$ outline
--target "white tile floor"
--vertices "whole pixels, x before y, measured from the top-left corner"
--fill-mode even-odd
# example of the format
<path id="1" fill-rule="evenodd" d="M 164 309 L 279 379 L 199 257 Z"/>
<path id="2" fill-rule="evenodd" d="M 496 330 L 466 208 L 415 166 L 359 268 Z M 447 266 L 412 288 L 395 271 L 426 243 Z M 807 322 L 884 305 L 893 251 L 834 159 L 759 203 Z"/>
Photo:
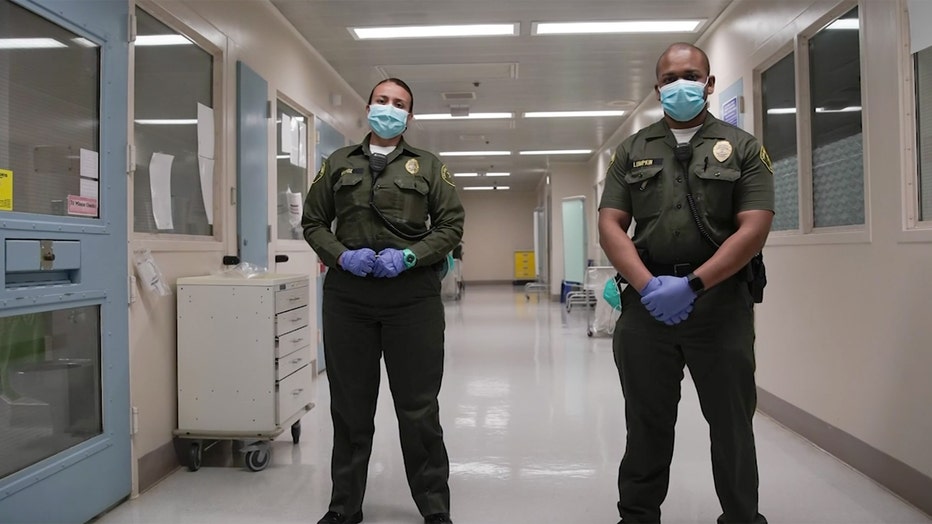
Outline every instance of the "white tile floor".
<path id="1" fill-rule="evenodd" d="M 447 357 L 440 409 L 451 463 L 452 516 L 457 524 L 616 523 L 616 474 L 624 443 L 623 401 L 612 357 L 610 338 L 586 337 L 587 313 L 582 307 L 568 315 L 559 305 L 525 298 L 522 290 L 509 287 L 471 286 L 460 302 L 447 302 Z M 258 474 L 236 467 L 205 467 L 195 473 L 181 469 L 137 499 L 124 503 L 100 519 L 100 523 L 314 523 L 326 510 L 330 492 L 329 461 L 331 436 L 326 375 L 320 375 L 317 408 L 302 419 L 302 442 L 295 447 L 287 436 L 273 443 L 273 464 Z M 840 462 L 760 414 L 755 420 L 761 479 L 761 510 L 773 524 L 834 523 L 840 524 L 927 523 L 932 520 Z M 699 411 L 696 393 L 687 379 L 684 383 L 670 490 L 663 508 L 664 523 L 713 523 L 720 511 L 712 486 L 707 429 Z M 364 511 L 366 524 L 418 523 L 422 521 L 407 491 L 393 411 L 384 377 Z"/>

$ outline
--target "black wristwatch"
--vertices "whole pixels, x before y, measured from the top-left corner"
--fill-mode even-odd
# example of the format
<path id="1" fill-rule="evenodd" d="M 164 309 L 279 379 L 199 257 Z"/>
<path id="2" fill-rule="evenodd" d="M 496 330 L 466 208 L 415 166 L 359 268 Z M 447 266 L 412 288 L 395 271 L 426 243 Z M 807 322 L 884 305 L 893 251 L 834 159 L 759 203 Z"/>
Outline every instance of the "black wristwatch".
<path id="1" fill-rule="evenodd" d="M 689 273 L 687 276 L 687 281 L 690 288 L 692 290 L 696 293 L 697 297 L 698 296 L 705 292 L 705 287 L 700 277 L 699 277 L 693 273 Z"/>

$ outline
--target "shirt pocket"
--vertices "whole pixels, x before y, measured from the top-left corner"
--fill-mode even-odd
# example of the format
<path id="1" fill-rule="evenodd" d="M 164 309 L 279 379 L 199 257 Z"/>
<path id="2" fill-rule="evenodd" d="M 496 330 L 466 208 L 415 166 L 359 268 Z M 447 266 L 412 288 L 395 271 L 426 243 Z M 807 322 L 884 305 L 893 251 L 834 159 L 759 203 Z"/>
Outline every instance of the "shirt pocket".
<path id="1" fill-rule="evenodd" d="M 701 203 L 702 209 L 707 215 L 726 220 L 734 215 L 734 208 L 733 201 L 736 181 L 742 176 L 739 170 L 727 167 L 714 165 L 707 168 L 697 168 L 694 173 L 699 180 L 699 186 L 696 192 L 697 200 Z"/>
<path id="2" fill-rule="evenodd" d="M 334 184 L 333 189 L 335 206 L 338 212 L 353 207 L 368 205 L 368 196 L 361 183 L 364 177 L 362 173 L 351 173 L 341 174 Z"/>
<path id="3" fill-rule="evenodd" d="M 414 175 L 398 176 L 391 180 L 383 181 L 377 184 L 373 201 L 386 217 L 400 227 L 403 232 L 411 234 L 419 234 L 425 231 L 429 211 L 428 202 L 429 184 L 423 177 Z"/>
<path id="4" fill-rule="evenodd" d="M 658 176 L 662 171 L 662 166 L 647 166 L 634 169 L 624 175 L 625 182 L 627 183 L 632 205 L 632 215 L 636 220 L 659 215 L 662 208 L 662 177 Z"/>

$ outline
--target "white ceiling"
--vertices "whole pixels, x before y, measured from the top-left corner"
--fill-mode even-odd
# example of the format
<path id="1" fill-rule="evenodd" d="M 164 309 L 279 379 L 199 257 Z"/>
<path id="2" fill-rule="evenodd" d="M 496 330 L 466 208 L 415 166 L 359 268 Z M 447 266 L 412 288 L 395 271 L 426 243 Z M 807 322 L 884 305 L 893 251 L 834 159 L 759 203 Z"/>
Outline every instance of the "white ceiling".
<path id="1" fill-rule="evenodd" d="M 453 172 L 512 172 L 512 177 L 491 179 L 476 178 L 458 179 L 459 186 L 500 184 L 511 186 L 513 190 L 534 191 L 551 161 L 586 161 L 590 155 L 554 156 L 519 156 L 521 150 L 599 149 L 624 121 L 623 117 L 526 119 L 520 116 L 525 111 L 631 109 L 651 93 L 655 82 L 654 70 L 657 58 L 670 43 L 679 41 L 694 42 L 733 0 L 271 0 L 283 14 L 364 100 L 376 82 L 393 75 L 407 82 L 415 93 L 414 113 L 450 113 L 451 107 L 467 105 L 470 113 L 491 112 L 514 112 L 513 120 L 418 121 L 405 137 L 415 146 L 434 151 L 508 150 L 512 156 L 486 157 L 442 157 Z M 695 33 L 606 35 L 531 35 L 532 23 L 546 21 L 665 20 L 670 19 L 705 19 Z M 360 41 L 353 38 L 347 28 L 400 25 L 439 25 L 479 23 L 520 23 L 520 36 L 500 37 L 414 39 Z"/>

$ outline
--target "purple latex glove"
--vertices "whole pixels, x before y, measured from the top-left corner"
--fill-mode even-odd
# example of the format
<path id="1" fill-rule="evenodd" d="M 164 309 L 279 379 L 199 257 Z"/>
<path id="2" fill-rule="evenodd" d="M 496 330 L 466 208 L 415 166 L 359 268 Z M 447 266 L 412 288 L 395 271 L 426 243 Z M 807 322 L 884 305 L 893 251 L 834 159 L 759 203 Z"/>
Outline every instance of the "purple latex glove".
<path id="1" fill-rule="evenodd" d="M 392 278 L 396 276 L 406 269 L 404 262 L 404 257 L 401 250 L 391 248 L 387 248 L 380 251 L 375 261 L 375 265 L 372 272 L 373 276 L 381 278 Z"/>
<path id="2" fill-rule="evenodd" d="M 355 250 L 349 250 L 342 253 L 339 258 L 339 265 L 345 270 L 357 276 L 364 277 L 370 273 L 375 265 L 376 261 L 374 249 L 366 248 Z"/>
<path id="3" fill-rule="evenodd" d="M 692 306 L 697 294 L 690 288 L 686 277 L 665 276 L 655 277 L 660 282 L 660 286 L 643 295 L 641 301 L 654 318 L 669 325 L 675 325 L 686 319 L 692 310 Z M 647 292 L 651 284 L 644 288 Z"/>
<path id="4" fill-rule="evenodd" d="M 648 294 L 659 288 L 661 281 L 656 277 L 652 277 L 651 279 L 639 293 L 643 297 Z"/>

